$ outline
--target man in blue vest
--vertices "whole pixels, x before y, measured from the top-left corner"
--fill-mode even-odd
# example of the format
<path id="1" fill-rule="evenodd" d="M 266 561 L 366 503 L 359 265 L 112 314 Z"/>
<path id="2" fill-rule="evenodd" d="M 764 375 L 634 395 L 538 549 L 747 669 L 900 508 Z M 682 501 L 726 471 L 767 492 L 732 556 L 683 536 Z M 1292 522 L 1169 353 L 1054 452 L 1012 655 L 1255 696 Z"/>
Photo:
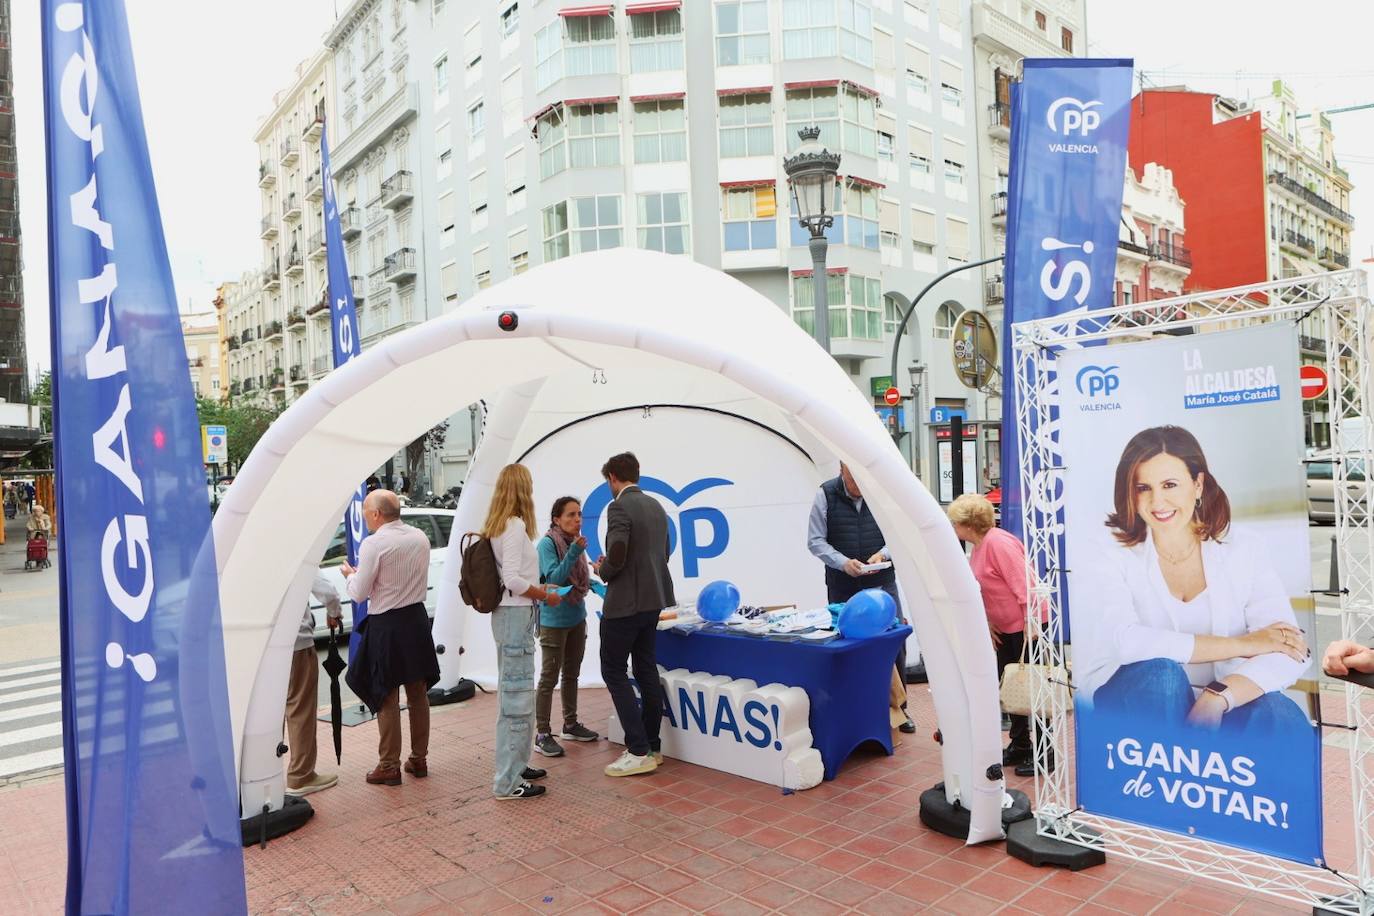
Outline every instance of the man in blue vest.
<path id="1" fill-rule="evenodd" d="M 810 513 L 808 529 L 808 546 L 812 554 L 824 563 L 828 604 L 841 604 L 860 591 L 871 588 L 881 588 L 894 598 L 899 616 L 903 616 L 893 567 L 866 573 L 861 569 L 864 565 L 890 560 L 885 539 L 847 466 L 841 462 L 839 476 L 822 484 L 818 490 Z M 898 674 L 905 685 L 906 651 L 904 643 L 895 662 Z M 917 729 L 908 715 L 899 730 L 911 735 Z"/>

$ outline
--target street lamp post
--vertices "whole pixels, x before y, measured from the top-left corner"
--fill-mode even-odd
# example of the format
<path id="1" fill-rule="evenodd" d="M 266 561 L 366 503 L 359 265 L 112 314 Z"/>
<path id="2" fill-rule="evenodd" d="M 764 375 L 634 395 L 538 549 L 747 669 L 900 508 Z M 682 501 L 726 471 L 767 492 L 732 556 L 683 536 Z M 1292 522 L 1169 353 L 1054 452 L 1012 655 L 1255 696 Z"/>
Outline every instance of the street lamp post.
<path id="1" fill-rule="evenodd" d="M 784 158 L 783 164 L 791 191 L 794 213 L 800 225 L 810 233 L 809 248 L 813 263 L 815 339 L 826 351 L 830 353 L 830 337 L 828 293 L 826 266 L 828 242 L 823 232 L 833 224 L 835 181 L 841 159 L 840 154 L 828 151 L 819 143 L 820 127 L 812 125 L 797 131 L 802 142 L 794 156 Z"/>

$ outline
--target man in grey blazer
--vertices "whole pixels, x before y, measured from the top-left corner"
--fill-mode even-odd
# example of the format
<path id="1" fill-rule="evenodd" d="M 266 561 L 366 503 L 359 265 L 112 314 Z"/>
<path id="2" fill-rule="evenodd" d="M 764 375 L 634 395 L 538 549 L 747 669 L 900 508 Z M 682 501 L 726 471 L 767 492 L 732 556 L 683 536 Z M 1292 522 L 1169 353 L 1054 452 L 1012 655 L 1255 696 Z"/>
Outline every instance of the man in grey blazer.
<path id="1" fill-rule="evenodd" d="M 676 603 L 668 564 L 669 548 L 668 519 L 661 505 L 637 486 L 641 474 L 636 456 L 627 452 L 612 456 L 601 469 L 614 497 L 607 510 L 606 554 L 596 562 L 596 572 L 608 584 L 602 611 L 600 638 L 601 672 L 624 730 L 626 749 L 622 756 L 604 769 L 608 776 L 630 776 L 654 771 L 662 759 L 659 736 L 662 713 L 662 700 L 655 650 L 655 640 L 660 611 Z M 638 705 L 627 674 L 627 660 L 639 687 L 640 701 Z"/>

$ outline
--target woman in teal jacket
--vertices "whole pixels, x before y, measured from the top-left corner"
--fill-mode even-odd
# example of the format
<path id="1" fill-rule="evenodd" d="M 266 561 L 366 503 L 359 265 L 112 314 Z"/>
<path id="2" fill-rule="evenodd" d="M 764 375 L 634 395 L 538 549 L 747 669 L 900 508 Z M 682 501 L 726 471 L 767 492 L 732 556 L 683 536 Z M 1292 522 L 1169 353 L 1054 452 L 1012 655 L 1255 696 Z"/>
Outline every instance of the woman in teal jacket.
<path id="1" fill-rule="evenodd" d="M 585 599 L 590 587 L 590 569 L 585 552 L 587 540 L 581 534 L 582 515 L 580 501 L 566 495 L 553 503 L 550 529 L 537 545 L 541 579 L 547 585 L 572 587 L 555 608 L 541 603 L 539 613 L 539 640 L 542 658 L 542 668 L 536 696 L 536 751 L 548 757 L 562 756 L 564 751 L 555 738 L 550 725 L 553 688 L 560 678 L 563 714 L 562 738 L 590 743 L 600 736 L 577 721 L 577 686 L 587 638 Z"/>

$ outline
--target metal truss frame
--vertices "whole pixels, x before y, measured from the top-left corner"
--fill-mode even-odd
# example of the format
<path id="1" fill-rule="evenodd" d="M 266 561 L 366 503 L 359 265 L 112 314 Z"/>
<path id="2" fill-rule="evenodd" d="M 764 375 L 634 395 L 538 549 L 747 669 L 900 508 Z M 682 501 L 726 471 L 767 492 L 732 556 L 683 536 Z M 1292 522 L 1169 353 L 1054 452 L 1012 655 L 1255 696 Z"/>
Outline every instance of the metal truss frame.
<path id="1" fill-rule="evenodd" d="M 1030 591 L 1049 607 L 1047 637 L 1030 642 L 1030 663 L 1064 669 L 1062 586 L 1064 576 L 1062 526 L 1058 511 L 1067 485 L 1058 446 L 1057 355 L 1084 345 L 1152 336 L 1160 332 L 1187 333 L 1237 328 L 1320 315 L 1325 325 L 1333 448 L 1346 459 L 1334 461 L 1339 569 L 1343 576 L 1340 604 L 1342 637 L 1374 645 L 1374 519 L 1368 487 L 1353 493 L 1347 483 L 1350 466 L 1356 458 L 1372 469 L 1369 429 L 1356 441 L 1342 431 L 1342 418 L 1363 417 L 1374 423 L 1374 401 L 1368 356 L 1374 319 L 1363 270 L 1347 270 L 1017 323 L 1011 328 L 1017 428 L 1022 446 L 1019 462 Z M 1049 729 L 1033 729 L 1037 834 L 1149 864 L 1353 916 L 1374 915 L 1374 716 L 1361 701 L 1362 688 L 1345 685 L 1346 720 L 1353 728 L 1350 753 L 1355 860 L 1353 874 L 1309 866 L 1171 832 L 1086 813 L 1075 805 L 1068 729 L 1071 700 L 1053 685 L 1033 679 L 1032 711 Z"/>

